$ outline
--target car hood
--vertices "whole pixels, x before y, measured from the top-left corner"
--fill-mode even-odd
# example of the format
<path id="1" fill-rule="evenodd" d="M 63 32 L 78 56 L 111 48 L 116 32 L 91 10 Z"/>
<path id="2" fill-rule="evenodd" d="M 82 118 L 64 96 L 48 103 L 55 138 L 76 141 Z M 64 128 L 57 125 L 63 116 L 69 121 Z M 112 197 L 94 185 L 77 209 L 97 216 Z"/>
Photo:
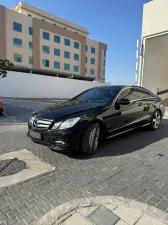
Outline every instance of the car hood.
<path id="1" fill-rule="evenodd" d="M 68 101 L 63 103 L 51 106 L 34 113 L 33 115 L 37 117 L 37 118 L 46 119 L 59 120 L 66 119 L 77 116 L 82 116 L 89 113 L 94 112 L 95 112 L 102 109 L 107 103 L 94 102 L 90 102 L 72 101 Z"/>

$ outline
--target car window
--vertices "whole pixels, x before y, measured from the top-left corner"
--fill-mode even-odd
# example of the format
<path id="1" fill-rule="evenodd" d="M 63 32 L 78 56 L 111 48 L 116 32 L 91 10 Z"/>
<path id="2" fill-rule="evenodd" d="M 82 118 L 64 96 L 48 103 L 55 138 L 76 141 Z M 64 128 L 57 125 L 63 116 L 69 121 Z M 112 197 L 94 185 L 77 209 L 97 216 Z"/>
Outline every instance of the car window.
<path id="1" fill-rule="evenodd" d="M 120 94 L 118 99 L 120 99 L 125 98 L 130 100 L 128 101 L 133 101 L 139 99 L 140 98 L 137 91 L 133 89 L 130 88 L 128 89 L 123 90 L 121 94 Z"/>
<path id="2" fill-rule="evenodd" d="M 82 93 L 76 97 L 71 100 L 84 101 L 97 101 L 110 102 L 114 99 L 116 95 L 119 91 L 121 88 L 116 87 L 108 88 L 104 87 L 106 88 L 97 88 L 91 89 L 83 93 Z"/>
<path id="3" fill-rule="evenodd" d="M 150 94 L 144 91 L 138 91 L 140 98 L 150 98 L 152 96 Z"/>

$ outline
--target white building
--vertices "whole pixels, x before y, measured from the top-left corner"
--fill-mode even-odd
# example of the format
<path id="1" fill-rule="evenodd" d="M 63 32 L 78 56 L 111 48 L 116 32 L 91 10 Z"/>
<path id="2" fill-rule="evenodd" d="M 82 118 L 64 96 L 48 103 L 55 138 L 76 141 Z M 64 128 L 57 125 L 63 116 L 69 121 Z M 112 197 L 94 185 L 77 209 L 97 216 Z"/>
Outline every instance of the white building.
<path id="1" fill-rule="evenodd" d="M 168 98 L 168 0 L 152 0 L 144 5 L 143 13 L 142 34 L 142 52 L 141 50 L 142 55 L 140 59 L 139 84 L 146 88 L 148 88 L 156 94 L 157 92 L 164 100 Z"/>

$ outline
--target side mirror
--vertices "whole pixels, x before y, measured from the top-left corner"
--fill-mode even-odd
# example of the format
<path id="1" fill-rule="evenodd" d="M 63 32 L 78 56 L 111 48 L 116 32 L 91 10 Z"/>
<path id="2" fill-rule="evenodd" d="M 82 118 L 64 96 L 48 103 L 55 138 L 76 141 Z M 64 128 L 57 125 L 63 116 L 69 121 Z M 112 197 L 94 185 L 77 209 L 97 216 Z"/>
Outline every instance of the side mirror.
<path id="1" fill-rule="evenodd" d="M 130 103 L 129 99 L 123 98 L 117 101 L 118 106 L 119 105 L 129 105 Z"/>

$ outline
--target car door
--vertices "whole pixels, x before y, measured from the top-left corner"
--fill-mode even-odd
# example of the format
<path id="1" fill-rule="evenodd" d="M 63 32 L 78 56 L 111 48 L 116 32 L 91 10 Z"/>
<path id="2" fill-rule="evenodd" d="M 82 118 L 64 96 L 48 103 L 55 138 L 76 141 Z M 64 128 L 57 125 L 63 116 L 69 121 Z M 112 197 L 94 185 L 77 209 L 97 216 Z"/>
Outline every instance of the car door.
<path id="1" fill-rule="evenodd" d="M 155 109 L 155 97 L 150 93 L 145 90 L 141 89 L 139 89 L 138 92 L 141 99 L 142 109 L 142 116 L 141 114 L 142 119 L 148 120 L 152 115 Z"/>
<path id="2" fill-rule="evenodd" d="M 128 126 L 132 125 L 136 125 L 136 121 L 138 121 L 140 117 L 140 109 L 141 111 L 139 104 L 139 96 L 137 91 L 132 88 L 127 88 L 121 91 L 121 92 L 116 99 L 113 105 L 113 117 L 112 117 L 110 122 L 111 128 L 110 132 L 117 130 L 130 128 Z M 122 105 L 118 106 L 117 103 L 120 99 L 127 99 L 130 101 L 129 105 Z"/>

